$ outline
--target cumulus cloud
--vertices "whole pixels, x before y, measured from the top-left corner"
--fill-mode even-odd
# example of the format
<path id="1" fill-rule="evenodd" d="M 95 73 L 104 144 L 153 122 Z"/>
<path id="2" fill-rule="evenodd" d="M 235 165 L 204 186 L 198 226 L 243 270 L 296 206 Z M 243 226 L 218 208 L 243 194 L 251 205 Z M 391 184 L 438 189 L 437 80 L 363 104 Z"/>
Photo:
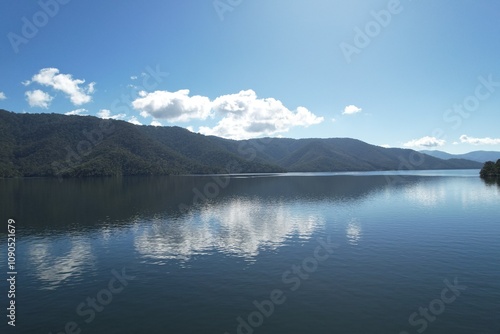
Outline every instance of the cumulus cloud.
<path id="1" fill-rule="evenodd" d="M 245 139 L 266 136 L 270 136 L 285 132 L 295 126 L 308 126 L 321 123 L 324 119 L 315 115 L 304 107 L 298 107 L 295 111 L 291 111 L 283 105 L 281 101 L 271 98 L 259 99 L 253 90 L 247 90 L 234 94 L 220 96 L 213 101 L 212 107 L 215 112 L 223 117 L 214 128 L 204 127 L 200 127 L 199 132 L 208 135 L 214 135 L 234 139 Z"/>
<path id="2" fill-rule="evenodd" d="M 75 105 L 81 105 L 90 102 L 92 98 L 91 95 L 95 90 L 95 83 L 93 82 L 84 87 L 85 80 L 79 79 L 73 79 L 72 74 L 63 74 L 56 68 L 45 68 L 40 70 L 38 74 L 34 75 L 30 81 L 22 82 L 26 86 L 32 83 L 37 83 L 44 86 L 52 87 L 54 90 L 62 92 L 68 96 L 71 102 Z"/>
<path id="3" fill-rule="evenodd" d="M 149 124 L 152 126 L 162 126 L 162 125 L 159 121 L 155 120 L 154 120 Z"/>
<path id="4" fill-rule="evenodd" d="M 65 115 L 77 115 L 82 116 L 87 115 L 88 110 L 81 108 L 79 109 L 78 109 L 71 111 L 65 113 Z"/>
<path id="5" fill-rule="evenodd" d="M 360 108 L 354 105 L 349 105 L 345 107 L 343 112 L 341 113 L 344 114 L 350 115 L 353 114 L 358 113 L 362 111 L 362 108 Z"/>
<path id="6" fill-rule="evenodd" d="M 95 91 L 95 85 L 96 83 L 94 82 L 90 82 L 86 89 L 86 90 L 88 94 L 93 94 Z"/>
<path id="7" fill-rule="evenodd" d="M 381 147 L 386 148 L 391 148 L 391 146 L 387 144 L 382 144 L 384 145 L 380 145 Z"/>
<path id="8" fill-rule="evenodd" d="M 135 116 L 131 117 L 128 121 L 128 122 L 133 124 L 136 125 L 144 125 L 135 117 L 137 116 Z"/>
<path id="9" fill-rule="evenodd" d="M 165 91 L 157 91 L 149 93 L 144 91 L 139 92 L 139 97 L 132 102 L 134 109 L 138 110 L 143 117 L 151 117 L 155 120 L 166 120 L 170 122 L 184 122 L 192 120 L 204 120 L 208 118 L 217 116 L 222 117 L 214 127 L 201 126 L 198 132 L 208 135 L 214 135 L 234 139 L 244 139 L 265 136 L 273 136 L 287 131 L 294 126 L 308 126 L 321 123 L 324 119 L 315 115 L 304 107 L 299 107 L 292 111 L 285 107 L 282 102 L 273 98 L 262 99 L 257 97 L 256 93 L 252 90 L 241 91 L 236 94 L 223 95 L 212 101 L 206 96 L 190 96 L 188 89 L 173 92 Z M 190 131 L 194 131 L 191 127 Z"/>
<path id="10" fill-rule="evenodd" d="M 480 138 L 468 137 L 467 135 L 464 135 L 460 136 L 460 142 L 475 145 L 499 145 L 500 143 L 500 138 L 489 138 L 491 137 Z"/>
<path id="11" fill-rule="evenodd" d="M 423 147 L 430 148 L 435 147 L 442 146 L 447 142 L 444 140 L 435 138 L 435 137 L 426 136 L 419 139 L 415 139 L 403 144 L 406 147 Z"/>
<path id="12" fill-rule="evenodd" d="M 29 91 L 25 92 L 26 97 L 27 101 L 31 107 L 38 107 L 47 109 L 53 99 L 54 98 L 47 93 L 40 90 L 35 90 L 33 91 Z"/>
<path id="13" fill-rule="evenodd" d="M 174 92 L 164 91 L 157 91 L 149 93 L 142 91 L 138 93 L 140 97 L 132 102 L 133 108 L 140 111 L 143 117 L 151 116 L 156 119 L 164 119 L 170 122 L 185 122 L 194 119 L 199 119 L 203 120 L 211 115 L 211 103 L 209 97 L 199 96 L 189 96 L 189 90 L 185 89 Z"/>
<path id="14" fill-rule="evenodd" d="M 6 95 L 2 92 L 0 92 L 0 100 L 2 100 L 6 99 Z"/>
<path id="15" fill-rule="evenodd" d="M 97 114 L 98 117 L 105 119 L 116 119 L 114 120 L 122 119 L 126 117 L 126 114 L 120 114 L 112 115 L 110 110 L 106 109 L 101 109 Z"/>

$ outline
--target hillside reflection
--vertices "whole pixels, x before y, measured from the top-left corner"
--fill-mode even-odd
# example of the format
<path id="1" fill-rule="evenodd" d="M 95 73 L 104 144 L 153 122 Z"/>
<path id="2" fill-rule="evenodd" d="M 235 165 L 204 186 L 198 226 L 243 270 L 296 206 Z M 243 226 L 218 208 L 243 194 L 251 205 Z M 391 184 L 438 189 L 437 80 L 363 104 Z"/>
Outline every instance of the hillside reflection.
<path id="1" fill-rule="evenodd" d="M 209 176 L 132 177 L 124 178 L 68 179 L 62 182 L 50 178 L 0 180 L 0 210 L 22 222 L 24 227 L 19 233 L 50 235 L 57 233 L 77 232 L 84 230 L 100 229 L 104 226 L 111 228 L 130 225 L 137 218 L 148 221 L 159 216 L 166 216 L 170 219 L 185 218 L 185 214 L 198 210 L 198 204 L 205 205 L 216 202 L 226 202 L 236 197 L 253 198 L 257 197 L 264 202 L 285 202 L 296 201 L 340 203 L 364 200 L 372 194 L 390 188 L 398 188 L 415 181 L 415 177 L 400 178 L 405 182 L 390 184 L 384 176 L 359 177 L 358 176 L 334 176 L 300 177 L 302 176 L 245 178 L 235 177 L 231 178 L 226 187 L 220 187 L 217 197 L 202 201 L 196 199 L 196 194 L 203 192 L 207 184 L 214 184 L 214 178 Z"/>

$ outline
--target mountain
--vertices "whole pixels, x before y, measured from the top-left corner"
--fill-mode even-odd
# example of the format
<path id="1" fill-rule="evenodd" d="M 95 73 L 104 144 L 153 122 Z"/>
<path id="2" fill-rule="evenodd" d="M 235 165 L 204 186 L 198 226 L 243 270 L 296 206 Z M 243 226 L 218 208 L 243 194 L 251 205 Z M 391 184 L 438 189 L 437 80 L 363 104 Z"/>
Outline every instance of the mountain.
<path id="1" fill-rule="evenodd" d="M 311 139 L 264 138 L 238 141 L 193 133 L 181 127 L 167 127 L 137 126 L 120 120 L 105 120 L 91 116 L 69 116 L 58 114 L 21 114 L 0 110 L 0 177 L 33 176 L 66 176 L 73 177 L 96 176 L 229 173 L 305 171 L 315 172 L 384 170 L 481 168 L 482 164 L 464 159 L 444 160 L 408 149 L 384 148 L 348 138 Z"/>
<path id="2" fill-rule="evenodd" d="M 500 159 L 500 152 L 492 151 L 474 151 L 464 154 L 451 154 L 446 152 L 435 150 L 423 150 L 419 152 L 429 155 L 442 159 L 446 160 L 451 159 L 464 159 L 483 163 L 487 161 L 497 161 L 497 159 Z"/>

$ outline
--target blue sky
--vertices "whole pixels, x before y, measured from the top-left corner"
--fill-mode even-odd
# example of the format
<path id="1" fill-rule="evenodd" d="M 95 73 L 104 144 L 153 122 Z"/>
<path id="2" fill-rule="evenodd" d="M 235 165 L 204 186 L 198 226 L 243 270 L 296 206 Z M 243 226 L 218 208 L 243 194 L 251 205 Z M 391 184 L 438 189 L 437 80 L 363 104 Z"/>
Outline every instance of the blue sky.
<path id="1" fill-rule="evenodd" d="M 500 2 L 492 0 L 468 1 L 395 0 L 344 1 L 324 0 L 199 0 L 103 1 L 51 0 L 29 1 L 3 0 L 0 5 L 2 16 L 0 23 L 0 108 L 16 112 L 39 113 L 69 113 L 121 119 L 143 125 L 182 126 L 193 131 L 236 139 L 269 136 L 300 138 L 311 137 L 352 137 L 374 144 L 419 149 L 436 149 L 457 153 L 479 150 L 500 150 L 500 41 Z"/>

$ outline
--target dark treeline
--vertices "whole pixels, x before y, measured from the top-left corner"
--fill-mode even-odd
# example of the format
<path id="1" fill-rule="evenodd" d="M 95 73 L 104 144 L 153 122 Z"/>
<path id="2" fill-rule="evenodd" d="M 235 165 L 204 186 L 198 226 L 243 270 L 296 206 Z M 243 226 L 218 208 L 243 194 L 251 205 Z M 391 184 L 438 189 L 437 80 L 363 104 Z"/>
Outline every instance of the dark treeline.
<path id="1" fill-rule="evenodd" d="M 500 177 L 500 160 L 499 158 L 496 162 L 496 163 L 492 161 L 487 161 L 484 165 L 480 172 L 480 177 L 485 178 L 496 178 Z"/>

